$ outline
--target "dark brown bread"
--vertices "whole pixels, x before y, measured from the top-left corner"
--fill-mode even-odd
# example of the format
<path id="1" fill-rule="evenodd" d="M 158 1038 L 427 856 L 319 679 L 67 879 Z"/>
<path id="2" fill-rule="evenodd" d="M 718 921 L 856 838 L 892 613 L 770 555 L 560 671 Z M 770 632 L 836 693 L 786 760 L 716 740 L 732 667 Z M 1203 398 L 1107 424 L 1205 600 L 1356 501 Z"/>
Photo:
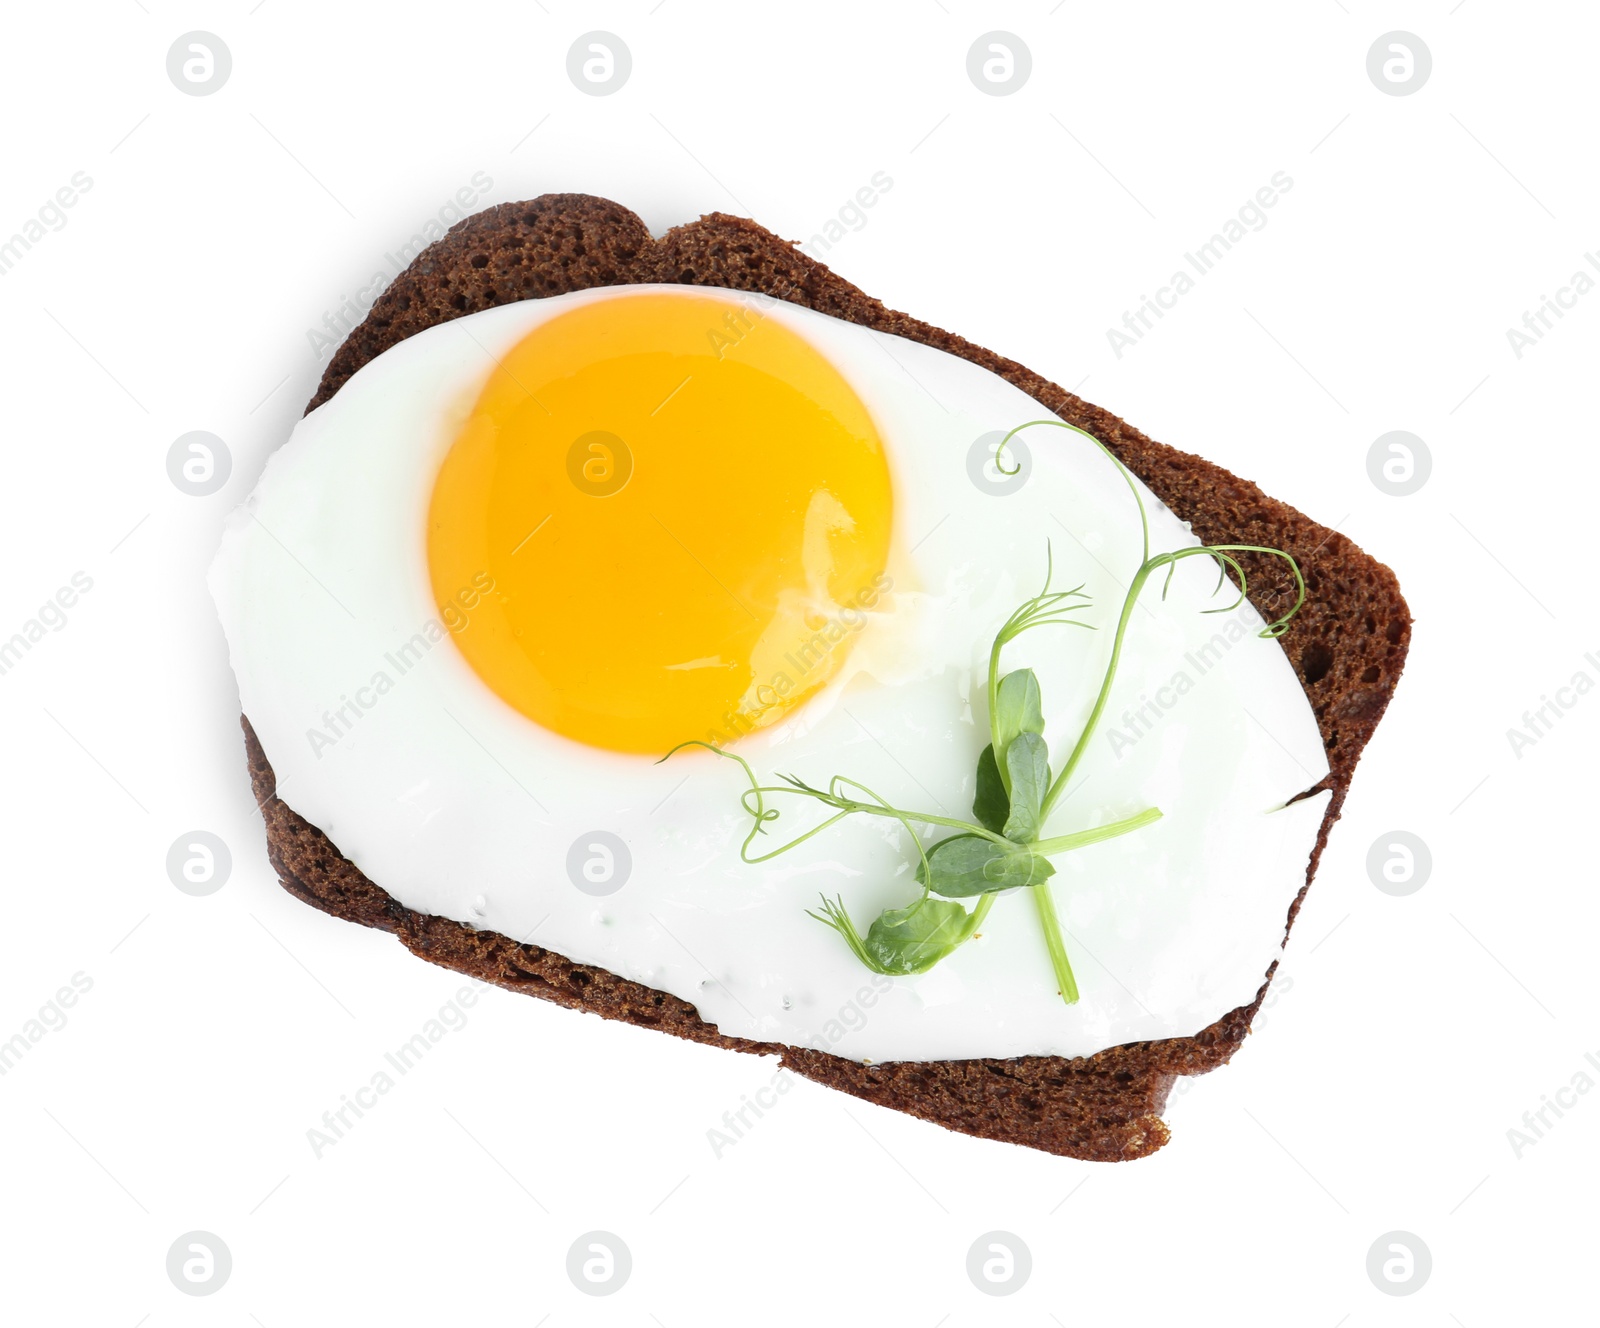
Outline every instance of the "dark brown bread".
<path id="1" fill-rule="evenodd" d="M 1409 645 L 1411 618 L 1392 572 L 1344 538 L 1209 462 L 1152 441 L 1119 419 L 1005 358 L 883 306 L 792 246 L 746 219 L 714 213 L 654 240 L 638 217 L 616 203 L 586 195 L 547 195 L 530 202 L 500 205 L 459 223 L 401 274 L 335 354 L 308 409 L 321 405 L 366 362 L 422 329 L 492 306 L 602 285 L 666 282 L 758 291 L 945 350 L 996 372 L 1064 419 L 1099 437 L 1206 542 L 1247 542 L 1292 552 L 1305 572 L 1310 598 L 1282 642 L 1316 714 L 1332 773 L 1320 785 L 1333 793 L 1307 872 L 1308 886 L 1359 757 L 1391 699 Z M 1226 1062 L 1245 1038 L 1273 969 L 1253 1001 L 1191 1036 L 1117 1046 L 1087 1058 L 1033 1057 L 864 1065 L 831 1054 L 723 1036 L 685 1001 L 544 949 L 406 908 L 365 876 L 321 833 L 276 796 L 272 770 L 247 719 L 243 720 L 252 785 L 265 817 L 269 856 L 286 890 L 335 916 L 394 933 L 413 952 L 437 964 L 571 1007 L 729 1049 L 778 1056 L 793 1071 L 834 1088 L 966 1133 L 1089 1160 L 1125 1160 L 1150 1155 L 1171 1137 L 1160 1115 L 1177 1076 L 1202 1074 Z M 1248 562 L 1252 600 L 1270 620 L 1292 589 L 1275 559 Z M 1287 913 L 1292 926 L 1304 888 Z"/>

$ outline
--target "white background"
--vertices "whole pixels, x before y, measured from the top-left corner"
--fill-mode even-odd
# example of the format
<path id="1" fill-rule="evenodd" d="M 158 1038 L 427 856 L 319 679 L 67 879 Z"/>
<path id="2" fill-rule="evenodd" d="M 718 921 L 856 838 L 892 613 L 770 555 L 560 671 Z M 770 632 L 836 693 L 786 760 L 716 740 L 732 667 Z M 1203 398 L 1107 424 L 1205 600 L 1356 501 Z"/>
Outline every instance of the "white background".
<path id="1" fill-rule="evenodd" d="M 921 3 L 784 7 L 561 3 L 350 6 L 108 0 L 88 6 L 9 6 L 0 58 L 0 240 L 82 170 L 94 185 L 0 280 L 4 484 L 0 486 L 0 638 L 82 571 L 94 587 L 0 682 L 6 861 L 0 1040 L 20 1031 L 79 972 L 93 987 L 0 1078 L 0 1318 L 30 1324 L 638 1323 L 892 1321 L 910 1324 L 1144 1322 L 1481 1325 L 1591 1320 L 1600 1091 L 1582 1097 L 1518 1156 L 1507 1134 L 1600 1055 L 1591 941 L 1600 916 L 1587 820 L 1600 694 L 1589 693 L 1519 758 L 1506 733 L 1600 651 L 1589 541 L 1596 478 L 1593 384 L 1600 295 L 1585 298 L 1519 359 L 1506 333 L 1600 249 L 1600 196 L 1591 173 L 1597 16 L 1578 4 L 1316 2 L 1235 6 Z M 803 1083 L 718 1159 L 706 1136 L 774 1067 L 495 991 L 336 1146 L 315 1157 L 306 1135 L 463 985 L 378 933 L 321 916 L 276 887 L 245 775 L 233 682 L 202 578 L 223 521 L 302 410 L 322 369 L 305 335 L 478 170 L 494 180 L 482 203 L 579 190 L 615 197 L 660 231 L 714 209 L 746 214 L 794 240 L 811 237 L 879 170 L 894 184 L 828 261 L 871 295 L 1018 359 L 1179 447 L 1212 458 L 1349 536 L 1397 570 L 1417 621 L 1408 671 L 1359 775 L 1288 949 L 1277 993 L 1232 1065 L 1173 1094 L 1170 1146 L 1134 1165 L 1096 1166 L 955 1135 Z M 1279 170 L 1294 189 L 1140 344 L 1116 358 L 1105 334 Z M 965 1273 L 968 1246 L 991 1229 L 1018 1235 L 1033 1252 L 1032 1279 L 1004 1300 L 980 1295 Z M 166 50 L 192 28 L 216 32 L 233 52 L 232 77 L 213 96 L 183 96 L 166 76 Z M 190 498 L 167 480 L 167 447 L 195 428 L 226 439 L 234 473 L 219 494 Z M 594 1228 L 626 1241 L 634 1273 L 615 1296 L 583 1297 L 565 1275 L 567 1247 Z M 583 96 L 564 72 L 568 46 L 593 28 L 622 36 L 634 70 L 614 96 Z M 232 1249 L 232 1278 L 212 1297 L 182 1296 L 164 1271 L 174 1238 L 198 1228 Z M 226 887 L 196 899 L 168 881 L 168 846 L 195 828 L 219 834 L 234 854 Z M 984 96 L 965 73 L 968 46 L 996 27 L 1027 43 L 1033 74 L 1014 96 Z M 1425 439 L 1434 471 L 1414 496 L 1389 497 L 1368 480 L 1368 447 L 1395 428 Z M 1432 78 L 1413 96 L 1384 96 L 1365 72 L 1369 46 L 1402 28 L 1432 49 Z M 1434 1271 L 1414 1296 L 1383 1296 L 1365 1272 L 1368 1247 L 1394 1229 L 1427 1243 Z M 1367 850 L 1396 829 L 1431 847 L 1432 877 L 1403 899 L 1373 887 Z"/>

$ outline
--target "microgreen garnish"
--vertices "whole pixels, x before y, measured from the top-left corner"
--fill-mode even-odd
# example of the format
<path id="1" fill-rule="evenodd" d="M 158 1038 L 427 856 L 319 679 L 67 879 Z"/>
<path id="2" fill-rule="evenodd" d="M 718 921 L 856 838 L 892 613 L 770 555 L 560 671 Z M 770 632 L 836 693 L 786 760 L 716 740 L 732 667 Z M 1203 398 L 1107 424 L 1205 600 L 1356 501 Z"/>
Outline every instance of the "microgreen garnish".
<path id="1" fill-rule="evenodd" d="M 1047 544 L 1047 569 L 1042 591 L 1022 604 L 999 629 L 990 648 L 987 687 L 990 742 L 977 757 L 972 821 L 898 807 L 860 782 L 836 774 L 822 789 L 791 775 L 777 775 L 783 783 L 762 785 L 746 758 L 708 742 L 693 740 L 675 746 L 663 759 L 696 745 L 739 764 L 750 783 L 740 801 L 753 824 L 741 847 L 741 858 L 752 865 L 777 857 L 852 815 L 878 816 L 898 821 L 915 847 L 915 878 L 923 893 L 906 907 L 884 909 L 862 936 L 839 897 L 821 899 L 821 909 L 807 914 L 835 930 L 866 968 L 899 977 L 925 972 L 975 936 L 1000 893 L 1023 888 L 1032 896 L 1061 996 L 1068 1005 L 1080 998 L 1049 883 L 1056 870 L 1051 857 L 1133 832 L 1162 818 L 1155 806 L 1111 823 L 1051 837 L 1044 834 L 1050 816 L 1087 750 L 1111 692 L 1133 608 L 1150 577 L 1164 568 L 1163 600 L 1179 561 L 1205 555 L 1217 562 L 1219 590 L 1232 572 L 1239 592 L 1233 603 L 1206 613 L 1236 610 L 1247 594 L 1246 573 L 1237 555 L 1251 553 L 1283 558 L 1293 573 L 1297 594 L 1293 606 L 1259 633 L 1267 639 L 1281 635 L 1306 600 L 1306 584 L 1295 558 L 1280 549 L 1244 544 L 1201 545 L 1151 555 L 1148 519 L 1136 481 L 1113 452 L 1091 434 L 1058 420 L 1032 420 L 1009 431 L 996 450 L 996 465 L 1006 474 L 1000 459 L 1013 436 L 1037 425 L 1062 428 L 1088 439 L 1114 464 L 1132 492 L 1142 525 L 1142 563 L 1127 587 L 1103 679 L 1084 727 L 1059 770 L 1052 775 L 1039 680 L 1030 668 L 1001 673 L 1001 651 L 1025 633 L 1041 626 L 1093 627 L 1076 616 L 1091 605 L 1082 587 L 1053 592 L 1053 558 Z M 781 815 L 766 799 L 781 795 L 805 798 L 832 810 L 832 815 L 777 848 L 756 853 L 757 841 Z M 929 845 L 918 832 L 919 825 L 953 832 Z M 970 912 L 959 900 L 976 900 Z"/>

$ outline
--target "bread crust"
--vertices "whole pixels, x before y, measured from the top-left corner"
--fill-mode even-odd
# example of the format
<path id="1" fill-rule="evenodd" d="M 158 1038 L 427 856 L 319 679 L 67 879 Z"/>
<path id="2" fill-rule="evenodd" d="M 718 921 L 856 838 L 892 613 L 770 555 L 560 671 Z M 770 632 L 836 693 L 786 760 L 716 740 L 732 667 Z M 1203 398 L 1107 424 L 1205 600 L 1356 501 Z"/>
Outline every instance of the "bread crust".
<path id="1" fill-rule="evenodd" d="M 427 327 L 501 304 L 599 286 L 653 282 L 712 286 L 763 293 L 949 352 L 992 370 L 1056 414 L 1099 438 L 1207 543 L 1242 542 L 1280 548 L 1296 556 L 1306 576 L 1309 599 L 1281 642 L 1315 712 L 1331 773 L 1311 790 L 1332 793 L 1307 869 L 1308 888 L 1360 755 L 1389 703 L 1405 661 L 1413 623 L 1393 572 L 1343 537 L 1208 461 L 1155 442 L 1116 417 L 1006 358 L 882 305 L 787 242 L 746 219 L 713 213 L 654 239 L 637 215 L 607 199 L 565 193 L 491 208 L 461 222 L 415 258 L 333 356 L 307 411 L 329 400 L 364 363 Z M 242 718 L 251 780 L 265 820 L 269 858 L 288 892 L 334 916 L 393 933 L 414 953 L 444 967 L 566 1006 L 732 1050 L 780 1057 L 784 1067 L 827 1086 L 959 1131 L 1085 1160 L 1119 1161 L 1148 1156 L 1171 1137 L 1160 1115 L 1177 1076 L 1203 1074 L 1227 1062 L 1246 1036 L 1276 966 L 1269 969 L 1254 1000 L 1191 1036 L 1125 1044 L 1080 1059 L 1045 1056 L 865 1065 L 830 1053 L 726 1036 L 701 1019 L 691 1003 L 549 950 L 409 909 L 363 875 L 323 834 L 277 797 L 274 773 L 247 718 Z M 1269 620 L 1281 612 L 1293 587 L 1277 560 L 1247 555 L 1251 599 Z M 1303 886 L 1288 910 L 1286 935 L 1306 894 Z"/>

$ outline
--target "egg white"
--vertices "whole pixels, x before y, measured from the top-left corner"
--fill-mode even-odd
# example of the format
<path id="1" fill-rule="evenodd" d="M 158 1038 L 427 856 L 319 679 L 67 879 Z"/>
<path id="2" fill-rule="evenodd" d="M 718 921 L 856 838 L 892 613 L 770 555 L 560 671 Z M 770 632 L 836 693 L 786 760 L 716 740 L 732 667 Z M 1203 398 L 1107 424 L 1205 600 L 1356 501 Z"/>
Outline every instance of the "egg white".
<path id="1" fill-rule="evenodd" d="M 1329 770 L 1314 718 L 1290 664 L 1251 606 L 1213 617 L 1215 570 L 1205 558 L 1181 564 L 1165 604 L 1152 586 L 1133 615 L 1108 713 L 1048 831 L 1057 835 L 1160 806 L 1164 820 L 1122 838 L 1059 857 L 1053 887 L 1083 998 L 1072 1007 L 1060 1001 L 1032 903 L 1020 893 L 1000 898 L 979 937 L 923 976 L 885 980 L 864 969 L 834 932 L 804 915 L 822 893 L 841 894 L 863 932 L 879 910 L 913 900 L 908 839 L 894 823 L 855 817 L 763 866 L 741 863 L 743 777 L 733 763 L 692 751 L 665 763 L 591 749 L 543 730 L 490 693 L 451 642 L 430 592 L 425 519 L 436 470 L 495 361 L 537 324 L 580 304 L 681 287 L 605 288 L 496 308 L 423 331 L 374 359 L 295 429 L 230 523 L 210 576 L 244 707 L 278 776 L 279 795 L 405 906 L 529 942 L 685 998 L 724 1033 L 875 1061 L 1088 1054 L 1130 1041 L 1191 1034 L 1254 997 L 1282 944 L 1288 907 L 1301 886 L 1329 795 L 1288 802 Z M 969 818 L 975 757 L 988 740 L 983 685 L 993 631 L 1043 580 L 1046 541 L 1053 543 L 1058 589 L 1083 583 L 1097 630 L 1042 628 L 1008 648 L 1004 667 L 1032 666 L 1040 678 L 1054 765 L 1069 751 L 1098 688 L 1126 584 L 1140 561 L 1139 523 L 1123 479 L 1092 445 L 1061 430 L 1030 430 L 1028 480 L 1003 497 L 979 488 L 967 471 L 976 438 L 1047 414 L 1019 390 L 971 362 L 776 300 L 696 288 L 789 326 L 824 353 L 864 399 L 885 441 L 895 492 L 894 605 L 856 633 L 849 668 L 785 722 L 737 744 L 766 782 L 779 770 L 821 785 L 836 772 L 864 781 L 898 805 Z M 633 860 L 626 884 L 603 898 L 581 892 L 568 877 L 568 851 L 597 830 L 621 836 Z M 1154 551 L 1195 544 L 1191 533 L 1142 486 Z M 791 799 L 772 833 L 809 827 L 822 811 Z M 1109 738 L 1139 704 L 1153 721 L 1132 744 Z M 325 723 L 341 705 L 353 722 Z"/>

